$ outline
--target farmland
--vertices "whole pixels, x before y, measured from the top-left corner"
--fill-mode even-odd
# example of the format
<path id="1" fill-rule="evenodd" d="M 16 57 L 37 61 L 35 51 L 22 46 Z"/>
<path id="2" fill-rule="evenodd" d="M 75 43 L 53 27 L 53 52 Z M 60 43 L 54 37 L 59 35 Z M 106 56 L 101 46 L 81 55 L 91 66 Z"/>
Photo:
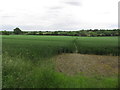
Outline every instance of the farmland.
<path id="1" fill-rule="evenodd" d="M 116 37 L 89 37 L 69 36 L 44 36 L 24 35 L 3 35 L 2 38 L 3 47 L 2 45 L 3 53 L 3 81 L 3 88 L 46 88 L 44 87 L 53 88 L 95 88 L 100 87 L 102 88 L 107 87 L 105 88 L 112 87 L 117 87 L 117 81 L 118 79 L 115 74 L 111 76 L 105 76 L 95 75 L 88 77 L 90 76 L 86 76 L 79 74 L 78 74 L 71 76 L 61 72 L 56 71 L 55 64 L 55 57 L 64 53 L 69 53 L 73 54 L 75 53 L 82 54 L 86 54 L 93 55 L 93 54 L 106 56 L 104 55 L 110 56 L 117 57 L 120 53 L 118 50 L 118 38 Z"/>

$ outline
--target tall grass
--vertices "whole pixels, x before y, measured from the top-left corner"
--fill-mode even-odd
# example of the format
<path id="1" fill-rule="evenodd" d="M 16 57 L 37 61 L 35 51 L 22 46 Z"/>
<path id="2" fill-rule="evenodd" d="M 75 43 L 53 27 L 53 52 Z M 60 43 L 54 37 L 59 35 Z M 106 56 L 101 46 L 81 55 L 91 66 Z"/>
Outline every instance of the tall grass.
<path id="1" fill-rule="evenodd" d="M 8 54 L 6 58 L 6 55 L 3 60 L 3 88 L 113 88 L 118 87 L 117 82 L 118 81 L 117 77 L 104 77 L 100 76 L 86 77 L 81 75 L 69 76 L 65 74 L 57 72 L 55 72 L 54 65 L 51 58 L 51 60 L 41 61 L 36 62 L 38 63 L 33 63 L 32 61 L 28 61 L 17 57 L 10 57 Z"/>

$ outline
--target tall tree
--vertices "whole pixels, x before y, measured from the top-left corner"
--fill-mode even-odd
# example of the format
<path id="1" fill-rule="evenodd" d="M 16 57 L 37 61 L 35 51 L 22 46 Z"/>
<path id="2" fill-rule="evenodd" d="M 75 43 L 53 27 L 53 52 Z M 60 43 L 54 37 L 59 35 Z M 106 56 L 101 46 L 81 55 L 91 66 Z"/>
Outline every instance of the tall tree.
<path id="1" fill-rule="evenodd" d="M 14 30 L 14 34 L 18 34 L 16 35 L 21 34 L 22 34 L 22 32 L 19 28 L 15 28 Z"/>

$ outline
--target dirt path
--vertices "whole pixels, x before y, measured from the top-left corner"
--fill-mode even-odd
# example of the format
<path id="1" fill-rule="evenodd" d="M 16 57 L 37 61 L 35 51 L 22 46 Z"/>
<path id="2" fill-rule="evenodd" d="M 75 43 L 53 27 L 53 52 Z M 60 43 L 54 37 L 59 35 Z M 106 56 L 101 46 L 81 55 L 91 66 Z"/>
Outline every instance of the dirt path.
<path id="1" fill-rule="evenodd" d="M 56 67 L 56 69 L 58 72 L 62 72 L 65 73 L 69 75 L 73 75 L 78 73 L 82 73 L 84 75 L 94 75 L 98 74 L 96 75 L 109 76 L 113 76 L 118 74 L 118 56 L 109 56 L 95 55 L 76 54 L 78 53 L 71 54 L 67 54 L 69 53 L 65 54 L 59 55 L 55 58 Z"/>
<path id="2" fill-rule="evenodd" d="M 75 49 L 75 53 L 78 53 L 78 48 L 76 44 L 76 42 L 78 38 L 76 38 L 73 43 L 74 43 Z"/>

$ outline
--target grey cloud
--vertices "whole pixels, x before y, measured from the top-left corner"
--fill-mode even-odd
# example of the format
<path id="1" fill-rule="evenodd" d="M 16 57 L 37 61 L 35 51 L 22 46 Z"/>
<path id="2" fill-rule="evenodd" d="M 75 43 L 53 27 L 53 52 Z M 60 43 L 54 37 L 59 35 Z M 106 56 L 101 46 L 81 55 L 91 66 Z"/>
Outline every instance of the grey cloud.
<path id="1" fill-rule="evenodd" d="M 58 16 L 64 7 L 58 6 L 52 6 L 54 7 L 49 7 L 47 12 L 46 13 L 48 18 L 49 17 L 54 16 Z M 46 16 L 46 15 L 44 16 L 45 18 Z"/>
<path id="2" fill-rule="evenodd" d="M 75 1 L 71 1 L 67 2 L 64 3 L 75 6 L 81 6 L 82 5 L 81 2 Z"/>
<path id="3" fill-rule="evenodd" d="M 57 7 L 51 7 L 50 9 L 54 10 L 59 9 L 63 9 L 63 7 L 55 6 Z"/>

